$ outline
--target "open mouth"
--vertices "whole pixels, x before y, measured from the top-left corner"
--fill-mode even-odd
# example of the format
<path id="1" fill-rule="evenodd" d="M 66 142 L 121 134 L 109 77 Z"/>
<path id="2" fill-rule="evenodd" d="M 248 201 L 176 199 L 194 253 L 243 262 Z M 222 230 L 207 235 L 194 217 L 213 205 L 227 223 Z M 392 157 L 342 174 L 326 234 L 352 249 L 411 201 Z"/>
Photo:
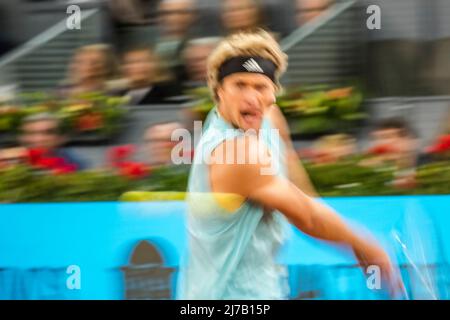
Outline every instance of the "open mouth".
<path id="1" fill-rule="evenodd" d="M 246 122 L 249 124 L 256 124 L 261 118 L 261 113 L 256 111 L 249 111 L 245 110 L 247 111 L 241 111 L 241 115 L 245 122 Z"/>

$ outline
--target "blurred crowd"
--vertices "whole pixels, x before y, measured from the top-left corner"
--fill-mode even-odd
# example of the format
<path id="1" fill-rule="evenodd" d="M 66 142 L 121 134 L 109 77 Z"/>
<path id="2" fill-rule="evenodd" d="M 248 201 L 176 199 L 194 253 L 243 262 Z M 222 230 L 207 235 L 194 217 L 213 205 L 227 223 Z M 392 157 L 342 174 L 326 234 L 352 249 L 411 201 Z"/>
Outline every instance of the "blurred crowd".
<path id="1" fill-rule="evenodd" d="M 0 170 L 20 164 L 26 164 L 47 173 L 58 174 L 70 173 L 93 168 L 91 164 L 87 163 L 82 156 L 75 153 L 64 147 L 67 136 L 64 131 L 58 118 L 51 114 L 43 113 L 27 117 L 23 122 L 17 145 L 0 149 Z M 175 129 L 182 128 L 181 122 L 162 122 L 148 126 L 142 134 L 142 145 L 130 144 L 109 147 L 108 152 L 105 156 L 106 160 L 101 168 L 106 169 L 116 168 L 123 169 L 139 166 L 146 169 L 172 165 L 171 156 L 172 149 L 177 142 L 171 140 L 172 133 Z M 137 146 L 142 154 L 136 154 Z M 145 159 L 144 163 L 138 160 Z M 192 157 L 188 154 L 183 156 Z M 185 152 L 190 152 L 186 148 Z"/>
<path id="2" fill-rule="evenodd" d="M 414 129 L 403 118 L 386 118 L 376 123 L 371 129 L 369 135 L 369 143 L 359 151 L 356 138 L 348 134 L 338 134 L 328 135 L 321 137 L 314 142 L 311 147 L 300 151 L 300 157 L 304 160 L 316 165 L 325 165 L 353 159 L 359 166 L 384 169 L 387 165 L 395 167 L 395 175 L 392 185 L 399 188 L 413 188 L 417 186 L 416 175 L 416 168 L 434 161 L 446 158 L 450 151 L 450 141 L 447 135 L 440 137 L 434 144 L 423 149 L 420 148 L 419 139 Z M 446 141 L 447 145 L 442 143 Z"/>
<path id="3" fill-rule="evenodd" d="M 110 0 L 107 4 L 115 28 L 147 26 L 151 27 L 156 25 L 159 31 L 155 39 L 134 41 L 120 38 L 120 31 L 113 37 L 116 41 L 88 45 L 78 48 L 73 54 L 67 67 L 66 76 L 52 93 L 64 100 L 95 92 L 101 92 L 106 95 L 127 97 L 129 106 L 150 106 L 154 104 L 170 104 L 187 101 L 186 91 L 206 86 L 206 64 L 208 56 L 223 36 L 242 30 L 250 30 L 258 28 L 269 28 L 276 24 L 269 21 L 272 15 L 273 4 L 256 0 L 227 0 L 217 3 L 220 15 L 218 20 L 212 21 L 211 30 L 198 30 L 198 23 L 200 19 L 208 18 L 208 8 L 201 0 L 172 0 L 150 1 Z M 63 149 L 67 137 L 57 117 L 46 112 L 26 117 L 22 122 L 16 145 L 2 150 L 0 154 L 0 166 L 25 159 L 28 150 L 45 150 L 45 159 L 60 159 L 57 161 L 42 161 L 67 171 L 83 170 L 91 166 Z M 153 141 L 149 149 L 153 150 L 152 163 L 161 164 L 169 162 L 167 151 L 172 130 L 183 124 L 177 123 L 164 123 L 151 126 L 143 135 L 145 141 Z M 295 22 L 300 25 L 312 19 L 333 2 L 329 0 L 293 0 L 291 5 L 295 8 Z M 274 36 L 279 38 L 288 33 L 280 28 L 275 27 Z"/>
<path id="4" fill-rule="evenodd" d="M 90 45 L 79 49 L 74 55 L 68 69 L 68 76 L 59 92 L 64 95 L 100 90 L 110 93 L 130 96 L 132 105 L 146 105 L 154 103 L 173 103 L 189 89 L 206 86 L 206 61 L 210 53 L 223 36 L 239 31 L 261 28 L 271 30 L 274 36 L 280 39 L 294 29 L 284 30 L 268 18 L 276 13 L 265 1 L 251 0 L 226 0 L 218 3 L 220 15 L 217 21 L 208 21 L 208 30 L 198 30 L 200 19 L 204 19 L 208 12 L 198 0 L 131 1 L 115 0 L 108 2 L 112 18 L 116 27 L 111 30 L 118 30 L 111 44 Z M 292 5 L 295 9 L 296 27 L 313 19 L 332 4 L 332 0 L 293 0 Z M 120 34 L 120 28 L 124 26 L 132 27 L 154 23 L 157 27 L 158 31 L 154 39 L 139 38 L 138 40 L 130 40 Z"/>

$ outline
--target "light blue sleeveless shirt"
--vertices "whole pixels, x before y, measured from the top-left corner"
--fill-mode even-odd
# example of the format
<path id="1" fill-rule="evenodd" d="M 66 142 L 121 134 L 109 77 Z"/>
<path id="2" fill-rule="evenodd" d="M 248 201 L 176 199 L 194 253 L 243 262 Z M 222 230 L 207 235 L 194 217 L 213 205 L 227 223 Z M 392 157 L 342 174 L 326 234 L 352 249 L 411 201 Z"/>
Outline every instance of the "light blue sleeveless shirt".
<path id="1" fill-rule="evenodd" d="M 187 255 L 181 265 L 177 291 L 177 299 L 284 299 L 288 294 L 283 275 L 284 269 L 275 263 L 275 256 L 280 245 L 284 240 L 287 222 L 280 212 L 264 213 L 262 207 L 247 200 L 234 212 L 227 211 L 218 204 L 212 194 L 209 177 L 209 166 L 201 159 L 206 159 L 216 147 L 226 140 L 235 138 L 244 134 L 242 130 L 236 129 L 220 117 L 215 107 L 209 114 L 200 140 L 196 148 L 188 184 L 187 211 L 188 248 Z M 270 139 L 271 122 L 266 117 L 262 123 L 261 137 L 273 158 L 277 159 L 279 166 L 278 175 L 286 176 L 286 171 L 283 158 L 284 146 L 280 138 Z"/>

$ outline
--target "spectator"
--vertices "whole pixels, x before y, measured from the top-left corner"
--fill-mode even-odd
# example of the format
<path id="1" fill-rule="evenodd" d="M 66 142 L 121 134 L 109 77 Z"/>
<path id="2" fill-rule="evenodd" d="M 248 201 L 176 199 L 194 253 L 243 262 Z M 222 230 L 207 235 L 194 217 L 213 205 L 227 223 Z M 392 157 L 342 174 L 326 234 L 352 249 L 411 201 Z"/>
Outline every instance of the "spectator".
<path id="1" fill-rule="evenodd" d="M 113 84 L 112 80 L 117 76 L 117 63 L 112 50 L 108 45 L 100 44 L 95 45 L 90 45 L 79 48 L 75 53 L 68 69 L 67 79 L 64 81 L 59 93 L 63 96 L 68 97 L 76 96 L 80 94 L 92 92 L 110 92 L 113 88 Z"/>
<path id="2" fill-rule="evenodd" d="M 223 7 L 222 22 L 225 29 L 226 34 L 230 34 L 239 31 L 255 29 L 265 26 L 262 9 L 259 3 L 255 0 L 224 0 L 223 3 Z"/>
<path id="3" fill-rule="evenodd" d="M 319 164 L 332 163 L 348 158 L 356 154 L 356 143 L 355 139 L 351 136 L 346 134 L 336 134 L 334 135 L 329 135 L 322 137 L 316 141 L 313 145 L 310 156 L 313 160 L 313 162 Z"/>
<path id="4" fill-rule="evenodd" d="M 105 41 L 113 45 L 115 49 L 121 52 L 132 45 L 141 44 L 153 45 L 157 35 L 157 28 L 155 28 L 157 21 L 157 9 L 161 0 L 109 0 L 105 2 L 105 18 L 103 22 L 104 25 L 102 34 Z"/>
<path id="5" fill-rule="evenodd" d="M 450 159 L 450 118 L 449 116 L 445 124 L 443 132 L 433 141 L 432 145 L 428 146 L 423 153 L 419 159 L 419 164 L 424 164 L 430 162 L 435 159 L 440 160 Z"/>
<path id="6" fill-rule="evenodd" d="M 45 160 L 52 159 L 53 163 L 48 165 L 50 166 L 61 167 L 66 169 L 70 168 L 70 171 L 83 170 L 84 166 L 83 162 L 78 159 L 68 151 L 60 147 L 64 144 L 65 139 L 59 119 L 54 115 L 46 113 L 42 113 L 27 117 L 22 122 L 20 138 L 19 139 L 21 144 L 28 149 L 32 158 L 35 154 L 39 159 L 36 160 L 47 159 Z M 33 163 L 36 159 L 32 159 Z"/>
<path id="7" fill-rule="evenodd" d="M 143 25 L 147 24 L 151 22 L 152 10 L 158 0 L 109 0 L 107 4 L 116 23 L 123 25 Z"/>
<path id="8" fill-rule="evenodd" d="M 307 22 L 308 22 L 314 19 L 318 16 L 333 3 L 333 0 L 296 0 L 296 15 L 297 25 L 300 26 Z"/>
<path id="9" fill-rule="evenodd" d="M 446 159 L 450 158 L 450 132 L 449 134 L 445 134 L 438 137 L 434 143 L 430 146 L 426 148 L 425 153 L 420 160 L 420 164 L 424 164 L 431 161 L 433 158 L 440 159 Z"/>
<path id="10" fill-rule="evenodd" d="M 187 73 L 188 79 L 186 83 L 186 87 L 191 88 L 202 87 L 207 86 L 207 60 L 210 54 L 214 49 L 220 40 L 220 38 L 216 37 L 209 37 L 207 38 L 201 38 L 190 40 L 187 45 L 183 53 L 183 56 Z"/>
<path id="11" fill-rule="evenodd" d="M 163 58 L 169 69 L 174 75 L 179 82 L 184 81 L 186 77 L 182 61 L 181 54 L 184 49 L 186 43 L 190 37 L 191 28 L 196 17 L 196 3 L 192 0 L 163 0 L 159 7 L 159 18 L 158 18 L 162 33 L 155 50 L 158 55 Z"/>
<path id="12" fill-rule="evenodd" d="M 165 123 L 161 123 L 155 124 L 151 126 L 145 131 L 144 138 L 145 148 L 149 163 L 153 166 L 172 165 L 173 163 L 171 156 L 172 151 L 173 147 L 179 143 L 178 141 L 172 141 L 171 138 L 172 132 L 177 129 L 181 129 L 182 125 L 177 122 L 167 122 Z"/>
<path id="13" fill-rule="evenodd" d="M 169 102 L 167 98 L 180 95 L 181 91 L 178 85 L 172 80 L 172 76 L 162 66 L 159 59 L 151 49 L 147 47 L 141 47 L 132 49 L 125 53 L 123 61 L 123 70 L 124 76 L 128 82 L 128 88 L 125 93 L 130 99 L 129 105 L 144 105 L 158 103 L 164 103 Z"/>
<path id="14" fill-rule="evenodd" d="M 393 181 L 394 185 L 403 186 L 413 186 L 415 177 L 415 168 L 417 164 L 417 156 L 418 144 L 417 137 L 412 128 L 403 120 L 399 118 L 390 118 L 384 120 L 377 124 L 371 135 L 372 142 L 368 151 L 370 158 L 362 161 L 362 165 L 376 166 L 386 164 L 394 164 L 397 169 L 396 179 Z"/>

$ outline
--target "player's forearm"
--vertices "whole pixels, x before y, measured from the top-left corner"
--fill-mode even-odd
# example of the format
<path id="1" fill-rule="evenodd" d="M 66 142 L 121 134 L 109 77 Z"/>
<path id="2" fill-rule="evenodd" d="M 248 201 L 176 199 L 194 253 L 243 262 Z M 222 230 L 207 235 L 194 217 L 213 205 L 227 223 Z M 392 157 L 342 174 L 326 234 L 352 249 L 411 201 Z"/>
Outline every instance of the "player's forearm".
<path id="1" fill-rule="evenodd" d="M 234 177 L 241 175 L 246 178 L 236 180 L 233 192 L 241 195 L 267 207 L 276 209 L 281 212 L 298 228 L 307 234 L 320 239 L 348 244 L 354 246 L 359 240 L 349 227 L 344 222 L 332 209 L 312 198 L 306 194 L 292 182 L 282 178 L 260 174 L 258 167 L 250 166 L 246 169 L 236 173 Z M 244 183 L 249 181 L 253 183 Z"/>
<path id="2" fill-rule="evenodd" d="M 309 215 L 310 215 L 309 224 L 295 224 L 299 229 L 309 235 L 316 238 L 348 245 L 352 247 L 356 247 L 361 244 L 363 240 L 355 234 L 352 230 L 339 216 L 339 215 L 330 208 L 323 204 L 313 199 L 309 198 L 310 202 L 308 206 L 310 209 Z"/>

